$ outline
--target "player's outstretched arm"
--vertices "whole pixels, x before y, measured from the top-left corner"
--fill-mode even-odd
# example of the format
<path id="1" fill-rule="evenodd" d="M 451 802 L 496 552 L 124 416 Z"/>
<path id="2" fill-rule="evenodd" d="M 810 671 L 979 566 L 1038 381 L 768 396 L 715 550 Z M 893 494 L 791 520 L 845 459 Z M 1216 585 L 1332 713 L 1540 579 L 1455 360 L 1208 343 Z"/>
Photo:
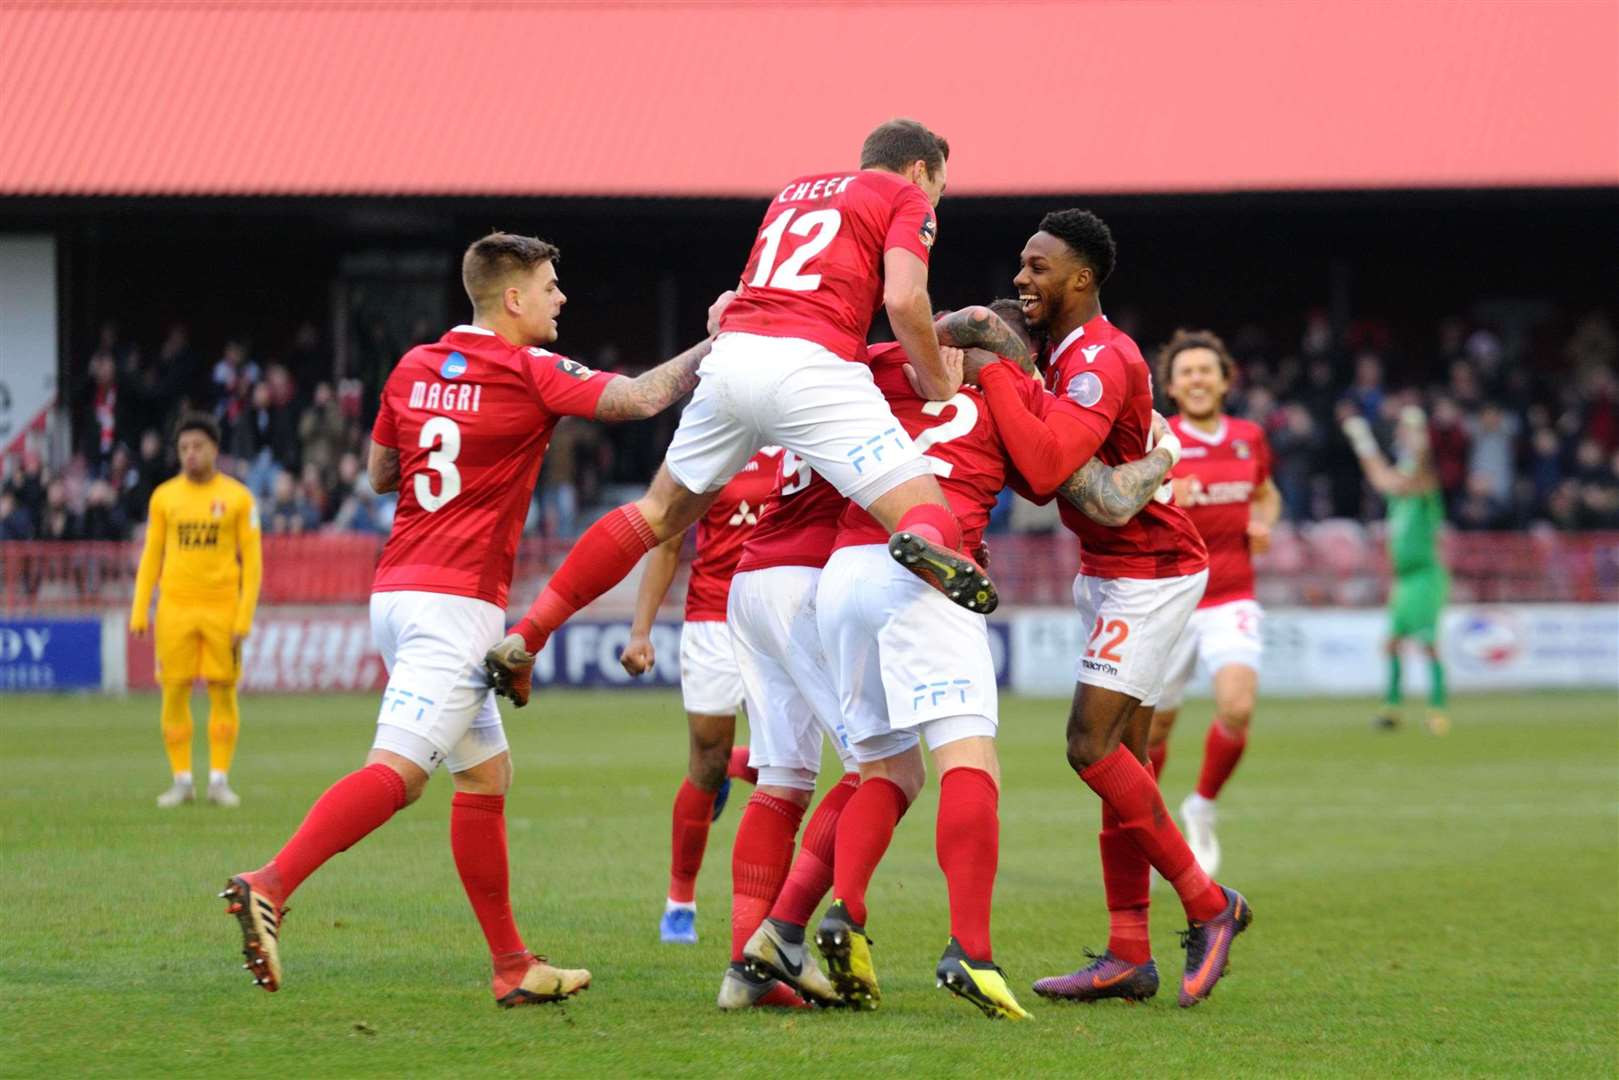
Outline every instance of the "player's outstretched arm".
<path id="1" fill-rule="evenodd" d="M 1367 421 L 1358 414 L 1344 418 L 1340 426 L 1353 449 L 1367 479 L 1375 491 L 1384 496 L 1413 494 L 1420 489 L 1412 477 L 1407 477 L 1394 468 L 1383 455 Z"/>
<path id="2" fill-rule="evenodd" d="M 978 378 L 1010 461 L 1037 497 L 1054 493 L 1093 456 L 1106 436 L 1071 414 L 1062 400 L 1055 401 L 1042 417 L 1031 411 L 1028 389 L 1030 378 L 1008 362 L 985 366 Z"/>
<path id="3" fill-rule="evenodd" d="M 685 535 L 683 531 L 661 543 L 649 553 L 640 584 L 628 643 L 620 657 L 621 664 L 630 675 L 638 676 L 652 669 L 655 663 L 655 654 L 650 635 L 658 611 L 665 599 L 678 567 L 680 549 Z"/>
<path id="4" fill-rule="evenodd" d="M 694 390 L 698 382 L 697 369 L 712 347 L 712 339 L 706 339 L 677 356 L 634 378 L 615 378 L 605 388 L 596 404 L 595 419 L 606 422 L 620 422 L 646 419 L 661 412 Z"/>
<path id="5" fill-rule="evenodd" d="M 368 458 L 368 477 L 372 487 L 378 494 L 387 494 L 398 490 L 401 478 L 401 469 L 399 452 L 396 448 L 384 446 L 371 442 Z"/>
<path id="6" fill-rule="evenodd" d="M 890 248 L 884 254 L 884 302 L 891 328 L 915 370 L 920 391 L 928 400 L 947 400 L 960 389 L 961 376 L 948 370 L 941 356 L 927 289 L 928 272 L 926 264 L 913 252 L 899 248 Z"/>
<path id="7" fill-rule="evenodd" d="M 938 321 L 936 331 L 940 343 L 965 349 L 978 348 L 1013 361 L 1028 372 L 1033 372 L 1033 358 L 1029 347 L 1004 321 L 989 308 L 981 305 L 974 305 L 952 312 Z"/>
<path id="8" fill-rule="evenodd" d="M 1129 522 L 1159 491 L 1165 478 L 1179 460 L 1180 442 L 1160 416 L 1154 412 L 1153 449 L 1142 458 L 1110 468 L 1094 457 L 1070 477 L 1059 490 L 1061 497 L 1093 521 L 1106 526 L 1117 527 Z"/>

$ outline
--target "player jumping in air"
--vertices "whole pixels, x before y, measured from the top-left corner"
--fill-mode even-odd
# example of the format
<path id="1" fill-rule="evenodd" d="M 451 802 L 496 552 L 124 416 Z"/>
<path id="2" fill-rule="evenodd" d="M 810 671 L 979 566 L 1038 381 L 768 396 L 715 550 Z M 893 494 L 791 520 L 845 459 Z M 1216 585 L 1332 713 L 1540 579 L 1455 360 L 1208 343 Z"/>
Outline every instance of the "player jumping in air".
<path id="1" fill-rule="evenodd" d="M 1388 731 L 1399 726 L 1402 697 L 1401 649 L 1406 641 L 1416 639 L 1428 656 L 1430 676 L 1428 730 L 1438 736 L 1449 732 L 1445 674 L 1438 647 L 1439 620 L 1449 591 L 1449 576 L 1438 550 L 1438 533 L 1444 522 L 1444 511 L 1425 415 L 1419 406 L 1411 405 L 1401 410 L 1395 433 L 1398 463 L 1392 467 L 1381 453 L 1367 421 L 1358 415 L 1346 418 L 1342 426 L 1372 487 L 1388 501 L 1387 532 L 1394 580 L 1389 599 L 1390 632 L 1387 644 L 1388 684 L 1384 707 L 1374 722 Z"/>
<path id="2" fill-rule="evenodd" d="M 690 944 L 697 943 L 695 889 L 711 825 L 723 808 L 733 775 L 751 780 L 746 747 L 734 748 L 736 714 L 743 701 L 743 687 L 726 618 L 727 596 L 744 544 L 776 482 L 778 449 L 768 448 L 755 455 L 729 482 L 696 526 L 696 552 L 688 583 L 679 657 L 681 688 L 690 739 L 688 770 L 673 804 L 670 883 L 659 932 L 663 942 Z M 678 534 L 654 549 L 643 572 L 629 641 L 619 661 L 632 676 L 649 672 L 657 659 L 650 632 L 677 570 L 683 534 Z"/>
<path id="3" fill-rule="evenodd" d="M 992 583 L 960 549 L 960 529 L 926 464 L 875 388 L 864 361 L 869 323 L 881 305 L 930 399 L 949 399 L 960 381 L 942 366 L 927 293 L 928 259 L 938 231 L 934 211 L 946 185 L 948 144 L 918 122 L 898 119 L 879 126 L 865 140 L 858 169 L 804 176 L 786 184 L 772 200 L 748 260 L 737 298 L 722 314 L 720 332 L 662 465 L 644 498 L 614 510 L 586 531 L 515 629 L 489 656 L 489 669 L 502 693 L 526 698 L 534 655 L 557 626 L 624 577 L 648 550 L 696 522 L 728 480 L 764 444 L 791 450 L 889 530 L 895 557 L 967 610 L 985 612 L 997 603 Z"/>
<path id="4" fill-rule="evenodd" d="M 210 776 L 206 796 L 212 804 L 234 808 L 240 801 L 227 782 L 239 732 L 237 685 L 241 669 L 241 643 L 251 630 L 262 574 L 259 513 L 250 492 L 241 483 L 215 471 L 220 436 L 217 423 L 206 414 L 183 417 L 176 431 L 181 474 L 156 487 L 150 499 L 146 539 L 138 571 L 129 623 L 132 634 L 145 635 L 154 584 L 159 588 L 155 636 L 156 671 L 161 688 L 161 726 L 172 774 L 172 785 L 156 799 L 165 810 L 195 800 L 191 760 L 193 725 L 190 701 L 193 684 L 200 676 L 208 687 Z"/>
<path id="5" fill-rule="evenodd" d="M 1175 645 L 1152 723 L 1148 756 L 1161 783 L 1171 733 L 1188 681 L 1199 661 L 1213 678 L 1214 716 L 1207 733 L 1198 785 L 1180 805 L 1187 842 L 1207 874 L 1217 873 L 1220 858 L 1214 802 L 1241 759 L 1256 698 L 1262 644 L 1260 631 L 1263 612 L 1255 597 L 1252 557 L 1269 549 L 1271 529 L 1280 516 L 1281 495 L 1271 479 L 1271 450 L 1262 427 L 1224 412 L 1224 403 L 1236 364 L 1221 339 L 1210 331 L 1178 331 L 1160 353 L 1159 375 L 1180 412 L 1168 422 L 1180 438 L 1184 454 L 1172 474 L 1173 503 L 1186 511 L 1210 553 L 1209 581 L 1202 598 Z"/>
<path id="6" fill-rule="evenodd" d="M 387 380 L 372 437 L 368 474 L 376 491 L 399 491 L 398 509 L 375 575 L 370 608 L 373 634 L 389 673 L 367 764 L 329 787 L 280 851 L 261 868 L 232 877 L 222 895 L 240 924 L 246 965 L 258 985 L 275 992 L 284 981 L 278 946 L 286 901 L 306 878 L 334 855 L 350 848 L 420 796 L 435 768 L 444 763 L 454 775 L 450 835 L 453 859 L 491 952 L 493 996 L 503 1007 L 558 1000 L 589 986 L 589 971 L 558 968 L 526 949 L 511 910 L 504 804 L 512 773 L 501 717 L 481 665 L 484 653 L 500 639 L 515 551 L 545 449 L 560 416 L 622 421 L 649 418 L 691 391 L 707 340 L 634 379 L 597 372 L 548 350 L 565 298 L 556 278 L 557 249 L 539 239 L 496 232 L 470 245 L 463 259 L 463 282 L 473 306 L 473 321 L 405 354 Z"/>
<path id="7" fill-rule="evenodd" d="M 996 675 L 984 616 L 951 605 L 887 557 L 882 526 L 854 505 L 842 517 L 834 551 L 820 579 L 816 599 L 820 634 L 837 687 L 861 782 L 838 823 L 834 868 L 834 901 L 815 932 L 831 978 L 846 1001 L 858 1008 L 875 1009 L 881 999 L 867 929 L 867 886 L 903 815 L 925 781 L 918 736 L 925 737 L 940 775 L 936 852 L 948 885 L 951 937 L 935 971 L 939 984 L 994 1018 L 1027 1019 L 993 958 L 990 936 L 991 902 L 998 861 L 1000 772 L 994 743 L 999 720 Z M 909 377 L 905 354 L 897 344 L 872 348 L 872 374 L 899 419 L 930 460 L 972 547 L 978 544 L 997 498 L 1010 479 L 1007 448 L 977 388 L 965 387 L 945 401 L 926 400 Z M 993 346 L 994 353 L 1027 360 L 1028 346 L 983 308 L 947 317 L 940 338 Z M 1129 512 L 1147 502 L 1173 462 L 1162 454 L 1135 469 L 1137 493 Z M 1037 381 L 1010 365 L 996 364 L 1006 371 L 1009 391 L 1033 403 L 1045 395 Z M 975 323 L 995 328 L 968 337 Z M 958 361 L 961 351 L 947 346 L 946 357 Z"/>
<path id="8" fill-rule="evenodd" d="M 1067 725 L 1067 759 L 1077 774 L 1102 800 L 1101 860 L 1111 928 L 1108 950 L 1089 967 L 1035 983 L 1037 994 L 1085 1001 L 1104 997 L 1145 998 L 1157 993 L 1158 979 L 1146 925 L 1153 867 L 1177 890 L 1188 917 L 1187 960 L 1178 1002 L 1190 1007 L 1208 996 L 1224 972 L 1231 943 L 1252 919 L 1244 897 L 1214 883 L 1201 868 L 1169 815 L 1146 763 L 1152 710 L 1167 672 L 1171 649 L 1202 596 L 1208 575 L 1206 548 L 1183 511 L 1155 501 L 1122 527 L 1102 527 L 1064 504 L 1062 520 L 1082 541 L 1082 557 L 1073 595 L 1090 638 L 1077 667 L 1077 684 Z M 1134 342 L 1108 322 L 1101 312 L 1100 288 L 1113 269 L 1117 250 L 1106 224 L 1088 211 L 1070 210 L 1048 213 L 1023 249 L 1015 282 L 1028 324 L 1054 342 L 1046 375 L 1051 397 L 1032 409 L 1012 369 L 992 364 L 981 373 L 984 395 L 1017 469 L 1036 494 L 1053 492 L 1093 455 L 1112 465 L 1144 456 L 1151 444 L 1152 398 L 1150 371 Z"/>

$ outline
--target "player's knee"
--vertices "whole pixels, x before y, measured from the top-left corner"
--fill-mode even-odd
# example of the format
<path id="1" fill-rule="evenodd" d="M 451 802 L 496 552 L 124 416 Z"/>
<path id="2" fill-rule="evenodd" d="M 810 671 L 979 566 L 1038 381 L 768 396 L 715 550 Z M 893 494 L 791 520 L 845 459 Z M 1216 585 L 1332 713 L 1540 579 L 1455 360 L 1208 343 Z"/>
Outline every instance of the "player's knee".
<path id="1" fill-rule="evenodd" d="M 1067 742 L 1067 760 L 1075 772 L 1080 772 L 1101 760 L 1117 745 L 1117 740 L 1109 738 L 1105 733 L 1092 730 L 1070 731 Z"/>
<path id="2" fill-rule="evenodd" d="M 690 779 L 694 784 L 707 790 L 717 789 L 726 778 L 732 746 L 732 736 L 728 733 L 723 735 L 711 732 L 701 732 L 694 730 L 691 737 L 689 769 Z"/>
<path id="3" fill-rule="evenodd" d="M 1232 696 L 1217 706 L 1217 721 L 1228 730 L 1234 732 L 1245 732 L 1249 726 L 1255 706 L 1255 696 L 1251 693 L 1239 693 Z"/>

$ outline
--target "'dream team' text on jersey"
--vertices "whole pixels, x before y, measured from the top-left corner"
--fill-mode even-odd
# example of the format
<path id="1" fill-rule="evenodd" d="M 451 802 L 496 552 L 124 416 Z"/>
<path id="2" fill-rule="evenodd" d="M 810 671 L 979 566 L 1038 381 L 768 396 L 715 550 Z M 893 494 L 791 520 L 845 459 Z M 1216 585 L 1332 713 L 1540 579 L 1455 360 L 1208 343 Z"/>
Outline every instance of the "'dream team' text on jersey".
<path id="1" fill-rule="evenodd" d="M 945 402 L 926 401 L 913 390 L 903 371 L 907 356 L 896 342 L 871 348 L 870 357 L 873 378 L 897 419 L 929 461 L 942 490 L 961 527 L 964 549 L 971 550 L 979 544 L 1001 491 L 1015 478 L 1003 444 L 1003 437 L 978 389 L 967 385 Z M 836 547 L 885 543 L 890 532 L 857 504 L 849 503 L 841 520 Z M 1020 391 L 1031 409 L 1046 395 L 1035 380 L 1020 375 Z"/>
<path id="2" fill-rule="evenodd" d="M 759 521 L 759 516 L 776 485 L 779 448 L 771 447 L 757 452 L 719 493 L 695 529 L 696 554 L 692 564 L 686 594 L 685 621 L 725 621 L 731 580 L 741 559 L 745 541 Z"/>
<path id="3" fill-rule="evenodd" d="M 739 294 L 722 316 L 720 330 L 813 341 L 848 361 L 862 359 L 872 317 L 882 302 L 883 254 L 894 247 L 909 251 L 926 263 L 938 230 L 934 212 L 923 190 L 899 175 L 872 170 L 802 176 L 783 188 L 770 204 L 741 279 Z"/>
<path id="4" fill-rule="evenodd" d="M 1254 597 L 1254 573 L 1247 531 L 1254 496 L 1271 476 L 1271 453 L 1263 429 L 1248 420 L 1223 416 L 1215 433 L 1205 433 L 1179 416 L 1169 418 L 1169 425 L 1182 441 L 1183 457 L 1170 474 L 1177 482 L 1175 504 L 1187 513 L 1208 549 L 1210 577 L 1199 607 L 1209 607 Z"/>
<path id="5" fill-rule="evenodd" d="M 1048 407 L 1066 409 L 1097 433 L 1107 432 L 1095 456 L 1105 465 L 1115 466 L 1144 457 L 1148 450 L 1153 408 L 1150 371 L 1134 341 L 1099 315 L 1071 333 L 1056 349 L 1047 370 L 1047 387 L 1055 398 Z M 1207 565 L 1207 552 L 1193 525 L 1182 510 L 1153 501 L 1122 527 L 1100 526 L 1065 501 L 1060 504 L 1061 521 L 1082 540 L 1081 574 L 1102 578 L 1156 579 L 1197 573 Z"/>
<path id="6" fill-rule="evenodd" d="M 411 349 L 386 380 L 372 438 L 378 445 L 398 450 L 400 466 L 399 499 L 392 530 L 378 565 L 372 591 L 417 590 L 467 596 L 505 607 L 518 541 L 545 449 L 561 416 L 591 417 L 607 384 L 619 376 L 599 373 L 545 349 L 515 346 L 491 332 L 463 324 L 446 333 L 440 341 Z"/>

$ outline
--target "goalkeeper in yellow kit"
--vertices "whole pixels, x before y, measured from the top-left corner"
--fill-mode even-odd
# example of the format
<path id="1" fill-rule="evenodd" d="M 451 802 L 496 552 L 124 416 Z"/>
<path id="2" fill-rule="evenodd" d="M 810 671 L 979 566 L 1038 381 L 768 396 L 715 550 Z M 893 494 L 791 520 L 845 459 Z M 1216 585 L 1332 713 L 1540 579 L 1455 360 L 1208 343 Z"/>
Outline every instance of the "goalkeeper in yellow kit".
<path id="1" fill-rule="evenodd" d="M 210 706 L 209 719 L 210 775 L 206 798 L 217 806 L 236 807 L 240 800 L 228 785 L 228 772 L 237 742 L 239 719 L 236 686 L 240 672 L 241 642 L 250 632 L 262 576 L 259 513 L 247 487 L 215 470 L 220 437 L 218 424 L 205 414 L 184 417 L 176 431 L 181 473 L 157 487 L 150 498 L 146 539 L 138 573 L 129 624 L 133 634 L 145 634 L 154 584 L 160 587 L 154 627 L 157 677 L 162 693 L 162 733 L 173 776 L 172 786 L 156 799 L 160 807 L 171 808 L 196 799 L 190 761 L 193 727 L 190 703 L 192 685 L 200 676 L 207 684 Z"/>

